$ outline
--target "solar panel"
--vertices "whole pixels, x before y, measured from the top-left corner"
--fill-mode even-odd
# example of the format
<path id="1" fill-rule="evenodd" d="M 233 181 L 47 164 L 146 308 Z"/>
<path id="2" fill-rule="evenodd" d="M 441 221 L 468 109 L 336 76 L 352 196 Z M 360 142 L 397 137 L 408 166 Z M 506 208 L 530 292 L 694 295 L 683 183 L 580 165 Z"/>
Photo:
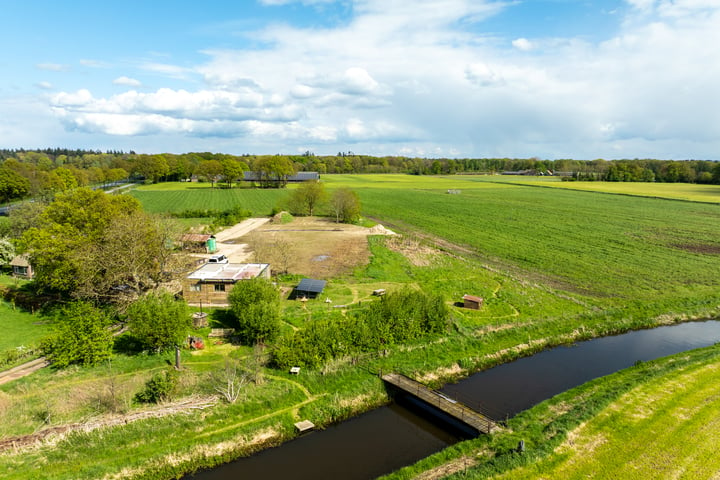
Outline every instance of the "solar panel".
<path id="1" fill-rule="evenodd" d="M 302 279 L 296 289 L 298 292 L 320 293 L 322 292 L 327 282 L 324 280 L 306 279 Z"/>

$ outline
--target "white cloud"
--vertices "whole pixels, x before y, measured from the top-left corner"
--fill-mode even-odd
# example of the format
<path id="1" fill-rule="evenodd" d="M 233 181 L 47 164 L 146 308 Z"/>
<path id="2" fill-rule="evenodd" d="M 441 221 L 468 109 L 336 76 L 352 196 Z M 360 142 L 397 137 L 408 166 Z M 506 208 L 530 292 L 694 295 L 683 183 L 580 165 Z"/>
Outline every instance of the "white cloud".
<path id="1" fill-rule="evenodd" d="M 67 71 L 71 68 L 67 65 L 60 64 L 54 63 L 40 63 L 35 65 L 37 69 L 51 71 L 56 72 Z"/>
<path id="2" fill-rule="evenodd" d="M 716 156 L 720 148 L 720 110 L 707 106 L 720 104 L 720 64 L 715 46 L 720 44 L 720 7 L 715 0 L 626 0 L 631 7 L 617 35 L 595 45 L 578 39 L 493 38 L 483 32 L 483 19 L 513 7 L 513 2 L 469 0 L 355 0 L 352 20 L 334 28 L 301 29 L 275 24 L 247 35 L 263 45 L 263 49 L 206 50 L 207 61 L 191 69 L 163 63 L 144 63 L 140 68 L 180 80 L 200 76 L 205 83 L 201 88 L 186 82 L 184 88 L 161 88 L 149 93 L 133 91 L 97 99 L 86 89 L 52 96 L 52 107 L 70 128 L 116 135 L 238 136 L 274 152 L 294 146 L 326 145 L 329 149 L 363 151 L 385 154 L 404 151 L 438 155 L 483 155 L 606 158 L 677 155 L 673 142 L 689 150 L 686 157 Z M 135 88 L 132 77 L 120 77 L 114 82 Z M 265 0 L 266 5 L 288 2 Z"/>
<path id="3" fill-rule="evenodd" d="M 35 86 L 41 89 L 46 90 L 51 90 L 54 88 L 52 84 L 50 82 L 44 81 L 43 81 L 36 83 Z"/>
<path id="4" fill-rule="evenodd" d="M 529 51 L 533 49 L 534 48 L 534 44 L 532 42 L 525 38 L 519 38 L 517 39 L 512 41 L 512 45 L 516 48 L 522 51 Z"/>
<path id="5" fill-rule="evenodd" d="M 142 85 L 140 81 L 136 79 L 125 76 L 121 76 L 113 80 L 113 84 L 117 85 L 133 87 L 139 87 Z"/>
<path id="6" fill-rule="evenodd" d="M 78 62 L 84 66 L 94 68 L 107 68 L 110 66 L 108 63 L 101 61 L 89 59 L 82 59 Z"/>

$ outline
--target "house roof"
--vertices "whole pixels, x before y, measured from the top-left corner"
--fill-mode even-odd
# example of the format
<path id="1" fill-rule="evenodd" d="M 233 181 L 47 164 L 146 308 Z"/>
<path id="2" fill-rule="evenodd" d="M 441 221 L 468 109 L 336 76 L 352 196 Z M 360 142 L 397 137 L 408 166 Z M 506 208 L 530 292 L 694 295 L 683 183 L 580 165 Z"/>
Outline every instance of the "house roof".
<path id="1" fill-rule="evenodd" d="M 463 298 L 463 300 L 468 300 L 477 303 L 481 303 L 483 302 L 483 298 L 477 296 L 469 295 L 464 295 Z"/>
<path id="2" fill-rule="evenodd" d="M 264 270 L 268 268 L 270 264 L 249 264 L 231 263 L 219 264 L 209 263 L 204 265 L 187 276 L 188 279 L 197 280 L 204 282 L 220 282 L 233 283 L 240 280 L 250 279 L 255 278 L 262 274 Z"/>
<path id="3" fill-rule="evenodd" d="M 11 266 L 25 267 L 29 267 L 30 265 L 28 257 L 26 254 L 22 254 L 15 257 L 11 260 L 10 265 Z"/>
<path id="4" fill-rule="evenodd" d="M 302 279 L 296 288 L 296 290 L 302 292 L 317 293 L 321 293 L 325 287 L 327 282 L 324 280 L 309 279 L 305 278 L 307 279 Z"/>
<path id="5" fill-rule="evenodd" d="M 207 242 L 207 240 L 214 237 L 213 235 L 203 234 L 186 234 L 181 237 L 182 242 Z"/>
<path id="6" fill-rule="evenodd" d="M 318 172 L 298 172 L 295 174 L 287 177 L 287 181 L 292 182 L 298 182 L 310 180 L 319 180 L 320 176 Z M 243 174 L 243 179 L 246 181 L 260 181 L 260 176 L 258 172 L 246 171 Z"/>

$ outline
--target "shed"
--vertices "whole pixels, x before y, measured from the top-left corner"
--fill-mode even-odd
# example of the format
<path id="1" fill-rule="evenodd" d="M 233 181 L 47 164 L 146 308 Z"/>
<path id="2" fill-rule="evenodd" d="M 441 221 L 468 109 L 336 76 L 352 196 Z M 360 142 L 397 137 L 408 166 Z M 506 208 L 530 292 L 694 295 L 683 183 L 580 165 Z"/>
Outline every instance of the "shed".
<path id="1" fill-rule="evenodd" d="M 34 277 L 34 272 L 32 267 L 29 262 L 29 257 L 25 254 L 14 257 L 9 264 L 12 267 L 14 276 L 26 278 L 30 279 Z"/>
<path id="2" fill-rule="evenodd" d="M 307 279 L 302 279 L 295 289 L 295 298 L 299 298 L 303 297 L 308 298 L 316 298 L 318 294 L 322 293 L 325 287 L 327 282 L 325 280 Z"/>
<path id="3" fill-rule="evenodd" d="M 464 308 L 479 310 L 483 303 L 483 298 L 471 295 L 464 295 L 463 298 L 464 304 Z"/>
<path id="4" fill-rule="evenodd" d="M 181 237 L 181 240 L 183 249 L 189 250 L 195 252 L 200 252 L 213 253 L 217 250 L 215 235 L 199 234 L 186 234 Z"/>

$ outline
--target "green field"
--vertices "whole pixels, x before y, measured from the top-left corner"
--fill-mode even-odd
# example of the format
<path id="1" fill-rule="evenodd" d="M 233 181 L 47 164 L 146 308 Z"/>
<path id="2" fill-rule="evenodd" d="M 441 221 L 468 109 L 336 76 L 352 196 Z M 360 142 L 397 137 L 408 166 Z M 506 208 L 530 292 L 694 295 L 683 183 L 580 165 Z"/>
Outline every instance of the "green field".
<path id="1" fill-rule="evenodd" d="M 36 316 L 16 308 L 10 304 L 4 301 L 0 301 L 0 328 L 2 332 L 0 336 L 0 352 L 20 346 L 24 346 L 28 347 L 35 346 L 42 337 L 48 334 L 49 328 L 43 320 Z"/>
<path id="2" fill-rule="evenodd" d="M 191 209 L 227 210 L 239 206 L 252 212 L 253 216 L 265 216 L 270 215 L 274 208 L 281 206 L 287 194 L 287 190 L 275 189 L 260 189 L 238 188 L 229 189 L 211 188 L 210 184 L 186 183 L 176 182 L 142 186 L 132 190 L 130 194 L 139 200 L 146 211 L 153 213 L 176 213 Z"/>
<path id="3" fill-rule="evenodd" d="M 528 467 L 515 469 L 494 478 L 498 480 L 512 480 L 590 478 L 601 480 L 624 479 L 683 479 L 692 480 L 715 479 L 720 471 L 720 458 L 715 448 L 720 437 L 720 421 L 717 414 L 720 409 L 720 398 L 717 394 L 717 385 L 720 380 L 720 364 L 716 361 L 710 364 L 696 365 L 669 373 L 648 383 L 640 384 L 603 410 L 593 419 L 571 432 L 568 439 L 550 457 Z"/>
<path id="4" fill-rule="evenodd" d="M 372 289 L 412 287 L 440 293 L 450 306 L 468 292 L 485 298 L 483 309 L 476 312 L 453 307 L 453 328 L 446 333 L 405 345 L 390 345 L 383 356 L 369 356 L 357 366 L 346 357 L 316 370 L 308 368 L 296 377 L 267 367 L 265 384 L 247 385 L 238 404 L 221 404 L 194 414 L 180 414 L 72 435 L 33 449 L 0 453 L 0 467 L 8 478 L 109 478 L 122 470 L 129 477 L 166 479 L 199 466 L 209 466 L 294 437 L 293 422 L 310 417 L 320 428 L 388 401 L 382 383 L 370 372 L 395 370 L 439 384 L 550 346 L 585 338 L 693 318 L 718 317 L 720 305 L 720 206 L 711 201 L 712 191 L 696 185 L 697 203 L 672 197 L 688 186 L 670 185 L 663 195 L 648 195 L 649 184 L 623 184 L 624 192 L 577 191 L 583 185 L 555 180 L 480 176 L 424 177 L 405 175 L 324 175 L 328 191 L 349 186 L 360 195 L 364 215 L 430 247 L 425 263 L 415 264 L 384 237 L 369 237 L 370 263 L 328 283 L 327 295 L 355 309 L 372 300 Z M 703 430 L 720 412 L 720 405 L 710 388 L 720 380 L 719 349 L 714 348 L 641 365 L 558 396 L 510 420 L 511 429 L 495 436 L 461 443 L 391 477 L 412 479 L 421 472 L 469 458 L 470 470 L 457 473 L 454 478 L 487 478 L 502 472 L 508 478 L 581 478 L 602 462 L 604 478 L 627 478 L 625 444 L 638 449 L 650 442 L 649 465 L 638 464 L 639 478 L 648 479 L 666 450 L 678 451 L 673 463 L 703 461 L 716 470 L 720 467 L 706 458 L 715 442 L 715 429 Z M 0 387 L 2 437 L 27 434 L 44 428 L 144 409 L 131 401 L 133 394 L 151 374 L 167 367 L 171 354 L 161 355 L 115 356 L 109 364 L 87 369 L 45 370 Z M 139 187 L 132 193 L 149 212 L 168 213 L 191 209 L 226 209 L 241 206 L 261 217 L 280 207 L 291 189 L 210 189 L 208 184 L 172 183 Z M 222 368 L 227 356 L 245 361 L 253 353 L 249 347 L 210 343 L 203 353 L 183 352 L 182 397 L 213 396 L 208 374 Z M 321 302 L 284 302 L 286 329 L 302 328 L 309 319 L 331 315 L 331 309 Z M 0 319 L 9 321 L 7 344 L 14 347 L 36 331 L 38 318 L 24 313 L 15 318 L 10 306 L 0 304 Z M 520 459 L 509 453 L 521 437 L 527 440 L 529 456 Z M 659 407 L 639 419 L 630 414 L 648 401 Z M 283 287 L 293 287 L 297 277 L 278 278 Z M 588 451 L 598 437 L 608 439 Z M 609 184 L 585 184 L 598 189 Z"/>

